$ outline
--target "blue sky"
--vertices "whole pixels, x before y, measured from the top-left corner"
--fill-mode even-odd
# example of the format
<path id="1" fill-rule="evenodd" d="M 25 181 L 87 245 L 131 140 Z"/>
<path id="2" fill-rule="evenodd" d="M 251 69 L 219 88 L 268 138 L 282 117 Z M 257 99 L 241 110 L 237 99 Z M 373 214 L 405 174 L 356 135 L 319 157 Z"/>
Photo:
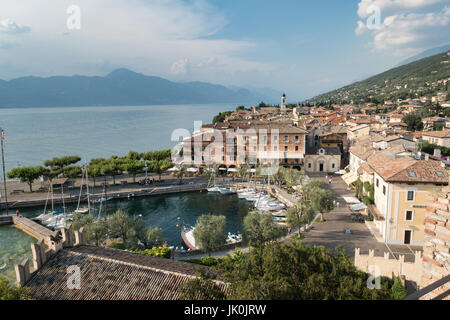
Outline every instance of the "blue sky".
<path id="1" fill-rule="evenodd" d="M 204 81 L 227 85 L 265 87 L 287 92 L 289 101 L 301 100 L 373 75 L 396 65 L 406 58 L 430 48 L 450 43 L 450 0 L 321 0 L 317 1 L 285 0 L 95 0 L 2 0 L 0 4 L 0 78 L 7 79 L 28 75 L 44 76 L 82 74 L 87 75 L 104 75 L 116 68 L 124 67 L 150 75 L 156 75 L 176 81 Z M 373 8 L 378 8 L 380 15 L 379 25 L 369 30 L 367 26 L 374 14 Z M 72 18 L 80 20 L 80 29 L 68 29 L 67 20 Z M 79 16 L 66 11 L 72 5 L 79 7 Z"/>

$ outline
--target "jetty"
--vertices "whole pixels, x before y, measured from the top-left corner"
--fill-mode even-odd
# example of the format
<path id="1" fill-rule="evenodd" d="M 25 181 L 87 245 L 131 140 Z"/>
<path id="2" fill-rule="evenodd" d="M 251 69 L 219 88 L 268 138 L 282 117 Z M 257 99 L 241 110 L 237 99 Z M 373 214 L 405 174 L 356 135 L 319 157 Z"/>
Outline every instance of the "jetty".
<path id="1" fill-rule="evenodd" d="M 2 215 L 0 218 L 0 225 L 14 225 L 18 229 L 35 238 L 38 240 L 43 240 L 48 246 L 51 238 L 55 237 L 58 233 L 43 226 L 32 220 L 22 216 L 12 215 Z"/>

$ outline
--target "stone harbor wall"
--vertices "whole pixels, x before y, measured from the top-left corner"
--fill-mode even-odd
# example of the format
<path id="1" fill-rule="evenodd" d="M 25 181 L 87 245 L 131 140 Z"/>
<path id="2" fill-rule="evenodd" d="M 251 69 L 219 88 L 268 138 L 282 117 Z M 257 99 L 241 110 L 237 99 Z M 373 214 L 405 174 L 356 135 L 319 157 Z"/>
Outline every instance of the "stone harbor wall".
<path id="1" fill-rule="evenodd" d="M 450 274 L 450 188 L 445 187 L 440 194 L 430 197 L 425 220 L 425 232 L 423 252 L 423 267 L 421 289 L 433 283 Z M 422 297 L 422 299 L 427 300 L 432 299 L 450 289 L 450 282 Z"/>

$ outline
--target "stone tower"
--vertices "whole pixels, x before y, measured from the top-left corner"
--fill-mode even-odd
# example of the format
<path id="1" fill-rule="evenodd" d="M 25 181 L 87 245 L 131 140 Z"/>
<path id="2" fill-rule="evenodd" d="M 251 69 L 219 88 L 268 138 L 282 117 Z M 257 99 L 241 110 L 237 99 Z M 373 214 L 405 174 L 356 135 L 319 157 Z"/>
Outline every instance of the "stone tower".
<path id="1" fill-rule="evenodd" d="M 283 93 L 281 100 L 281 111 L 286 111 L 286 94 Z"/>

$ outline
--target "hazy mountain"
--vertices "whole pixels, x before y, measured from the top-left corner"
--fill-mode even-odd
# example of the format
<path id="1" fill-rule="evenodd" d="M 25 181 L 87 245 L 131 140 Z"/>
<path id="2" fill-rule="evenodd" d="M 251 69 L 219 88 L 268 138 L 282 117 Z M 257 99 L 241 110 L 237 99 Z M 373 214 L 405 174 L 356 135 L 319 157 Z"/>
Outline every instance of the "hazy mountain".
<path id="1" fill-rule="evenodd" d="M 448 45 L 447 45 L 430 49 L 427 50 L 419 54 L 409 58 L 405 60 L 398 64 L 398 66 L 400 66 L 408 64 L 412 62 L 416 61 L 435 55 L 446 52 L 450 50 L 450 44 Z"/>
<path id="2" fill-rule="evenodd" d="M 407 64 L 387 71 L 362 81 L 357 82 L 339 89 L 320 95 L 306 101 L 306 102 L 319 104 L 342 103 L 352 103 L 357 104 L 369 102 L 382 103 L 387 100 L 397 101 L 397 99 L 413 99 L 436 94 L 438 92 L 448 91 L 448 85 L 443 81 L 450 78 L 450 51 L 448 51 Z"/>
<path id="3" fill-rule="evenodd" d="M 19 78 L 8 81 L 0 80 L 0 107 L 46 107 L 57 106 L 138 105 L 186 104 L 221 103 L 258 103 L 263 97 L 259 94 L 243 88 L 234 89 L 223 86 L 200 82 L 177 83 L 158 77 L 144 75 L 125 69 L 118 69 L 104 77 L 70 76 L 72 77 L 59 76 L 44 78 L 31 76 Z"/>

